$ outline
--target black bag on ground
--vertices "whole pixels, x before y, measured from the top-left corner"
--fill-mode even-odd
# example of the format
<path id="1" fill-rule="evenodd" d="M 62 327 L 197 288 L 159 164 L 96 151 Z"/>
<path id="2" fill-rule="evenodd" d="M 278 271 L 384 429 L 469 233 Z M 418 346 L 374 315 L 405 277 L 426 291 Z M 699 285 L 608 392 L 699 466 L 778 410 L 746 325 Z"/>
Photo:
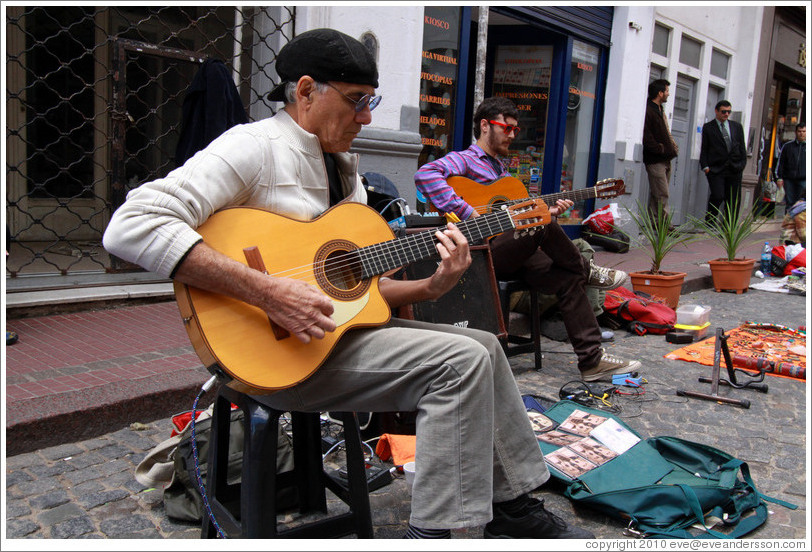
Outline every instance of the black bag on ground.
<path id="1" fill-rule="evenodd" d="M 618 230 L 614 230 L 606 235 L 599 234 L 583 228 L 582 234 L 582 238 L 590 244 L 594 246 L 599 246 L 607 251 L 619 253 L 625 253 L 629 251 L 629 237 Z"/>

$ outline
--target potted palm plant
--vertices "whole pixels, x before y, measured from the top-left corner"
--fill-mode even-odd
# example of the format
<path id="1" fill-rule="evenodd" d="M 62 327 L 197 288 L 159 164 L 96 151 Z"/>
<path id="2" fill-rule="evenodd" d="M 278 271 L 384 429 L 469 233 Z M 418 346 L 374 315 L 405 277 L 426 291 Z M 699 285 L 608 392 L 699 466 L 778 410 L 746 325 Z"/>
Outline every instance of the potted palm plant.
<path id="1" fill-rule="evenodd" d="M 727 203 L 717 216 L 703 219 L 691 217 L 692 223 L 703 230 L 709 237 L 722 247 L 725 253 L 725 257 L 709 261 L 714 288 L 718 292 L 725 290 L 732 290 L 739 294 L 746 292 L 749 287 L 754 265 L 755 259 L 738 258 L 739 249 L 753 233 L 763 225 L 766 219 L 760 218 L 760 211 L 753 209 L 740 210 L 737 203 Z"/>
<path id="2" fill-rule="evenodd" d="M 649 270 L 629 273 L 633 289 L 663 298 L 668 305 L 676 310 L 686 273 L 665 271 L 661 270 L 664 257 L 676 247 L 694 240 L 695 236 L 686 232 L 685 225 L 672 226 L 672 212 L 663 210 L 659 203 L 656 214 L 637 202 L 637 211 L 626 209 L 638 228 L 639 234 L 635 236 L 624 231 L 633 246 L 646 251 L 651 262 Z"/>

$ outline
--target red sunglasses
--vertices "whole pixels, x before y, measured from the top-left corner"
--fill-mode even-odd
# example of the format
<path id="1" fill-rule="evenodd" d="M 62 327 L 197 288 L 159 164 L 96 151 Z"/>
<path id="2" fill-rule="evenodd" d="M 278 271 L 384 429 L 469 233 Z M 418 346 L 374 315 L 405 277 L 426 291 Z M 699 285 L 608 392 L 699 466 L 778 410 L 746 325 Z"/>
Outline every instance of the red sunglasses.
<path id="1" fill-rule="evenodd" d="M 501 126 L 505 134 L 511 134 L 515 132 L 518 136 L 519 131 L 521 130 L 520 127 L 493 120 L 489 120 L 488 122 L 494 125 Z"/>

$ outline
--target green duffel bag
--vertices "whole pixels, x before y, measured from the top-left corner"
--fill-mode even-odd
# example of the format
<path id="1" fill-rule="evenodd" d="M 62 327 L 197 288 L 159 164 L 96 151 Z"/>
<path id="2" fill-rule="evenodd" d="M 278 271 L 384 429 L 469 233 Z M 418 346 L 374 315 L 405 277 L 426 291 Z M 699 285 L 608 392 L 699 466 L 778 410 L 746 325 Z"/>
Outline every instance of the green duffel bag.
<path id="1" fill-rule="evenodd" d="M 586 506 L 628 523 L 628 533 L 643 537 L 660 538 L 708 538 L 731 539 L 746 535 L 766 522 L 768 514 L 765 500 L 794 509 L 798 506 L 760 494 L 752 479 L 747 463 L 713 447 L 673 437 L 662 436 L 644 439 L 616 416 L 601 410 L 594 409 L 563 399 L 543 413 L 557 423 L 563 422 L 573 411 L 577 410 L 613 419 L 641 440 L 621 454 L 573 479 L 551 466 L 551 475 L 565 484 L 565 495 L 576 504 Z M 560 447 L 540 441 L 541 450 L 547 455 Z M 699 529 L 691 533 L 690 528 Z"/>

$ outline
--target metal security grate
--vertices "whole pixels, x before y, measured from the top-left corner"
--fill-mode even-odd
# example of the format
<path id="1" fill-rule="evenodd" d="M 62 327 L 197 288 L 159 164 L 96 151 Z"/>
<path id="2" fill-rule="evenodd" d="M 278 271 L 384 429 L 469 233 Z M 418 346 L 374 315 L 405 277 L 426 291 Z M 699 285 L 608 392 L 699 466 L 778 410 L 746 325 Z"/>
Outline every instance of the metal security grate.
<path id="1" fill-rule="evenodd" d="M 295 7 L 82 7 L 53 5 L 46 7 L 6 7 L 7 74 L 7 276 L 135 270 L 133 266 L 111 257 L 101 247 L 101 237 L 113 211 L 122 203 L 127 192 L 145 181 L 163 176 L 175 167 L 174 155 L 181 128 L 182 102 L 200 64 L 209 57 L 224 61 L 231 72 L 250 120 L 258 120 L 274 113 L 264 94 L 279 80 L 273 68 L 277 51 L 292 37 Z"/>

